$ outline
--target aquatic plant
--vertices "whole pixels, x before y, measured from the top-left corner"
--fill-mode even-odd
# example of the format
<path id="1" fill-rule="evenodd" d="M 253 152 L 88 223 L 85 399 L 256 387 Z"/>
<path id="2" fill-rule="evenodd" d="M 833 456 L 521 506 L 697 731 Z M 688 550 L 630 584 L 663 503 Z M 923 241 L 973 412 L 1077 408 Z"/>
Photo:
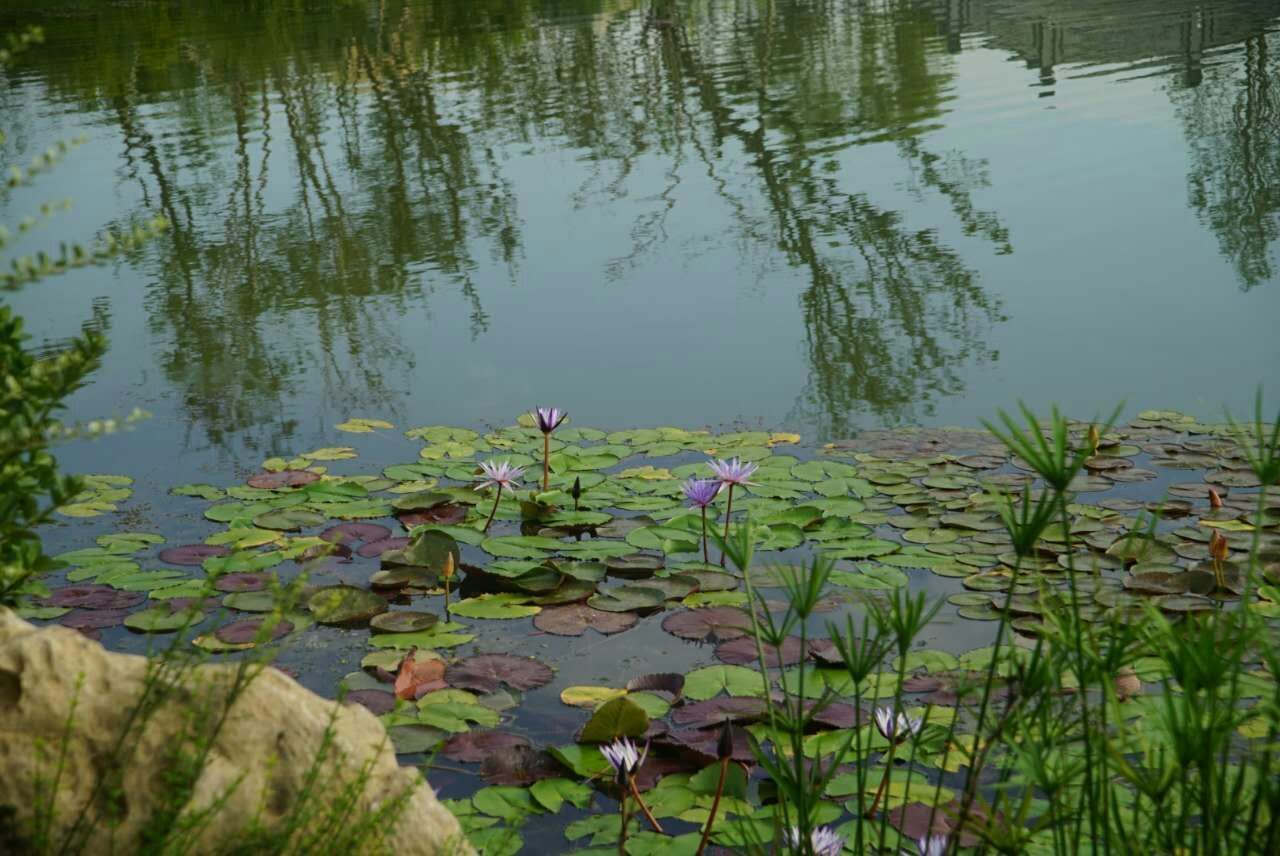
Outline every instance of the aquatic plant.
<path id="1" fill-rule="evenodd" d="M 480 467 L 484 479 L 476 486 L 475 490 L 480 491 L 492 486 L 496 488 L 493 507 L 482 531 L 487 532 L 495 517 L 501 500 L 502 492 L 504 488 L 514 494 L 516 489 L 516 484 L 523 474 L 523 468 L 511 465 L 508 459 L 500 462 L 481 462 Z"/>
<path id="2" fill-rule="evenodd" d="M 730 460 L 714 459 L 707 463 L 715 477 L 723 486 L 727 486 L 726 513 L 725 528 L 723 538 L 728 539 L 731 519 L 733 494 L 734 487 L 740 485 L 745 487 L 754 484 L 747 480 L 758 470 L 758 465 L 750 462 L 742 462 L 736 457 Z M 725 564 L 725 556 L 722 552 L 721 565 Z"/>
<path id="3" fill-rule="evenodd" d="M 682 491 L 692 506 L 700 509 L 701 519 L 701 539 L 704 562 L 709 562 L 707 535 L 707 509 L 717 496 L 723 484 L 719 479 L 706 479 L 690 478 L 682 486 Z"/>
<path id="4" fill-rule="evenodd" d="M 567 418 L 569 414 L 554 407 L 536 407 L 531 413 L 538 429 L 543 435 L 543 468 L 542 489 L 544 493 L 548 491 L 549 485 L 550 436 Z"/>

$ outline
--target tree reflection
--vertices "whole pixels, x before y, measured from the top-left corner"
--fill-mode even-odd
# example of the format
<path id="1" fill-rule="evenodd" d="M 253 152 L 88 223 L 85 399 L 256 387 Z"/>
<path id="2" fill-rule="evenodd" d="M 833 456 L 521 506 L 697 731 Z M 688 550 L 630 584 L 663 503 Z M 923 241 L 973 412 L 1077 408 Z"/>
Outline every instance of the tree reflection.
<path id="1" fill-rule="evenodd" d="M 1185 126 L 1191 161 L 1188 177 L 1188 200 L 1204 225 L 1216 235 L 1221 253 L 1231 262 L 1244 289 L 1277 279 L 1276 245 L 1280 235 L 1280 70 L 1275 58 L 1280 55 L 1280 36 L 1263 31 L 1245 40 L 1238 60 L 1229 68 L 1215 67 L 1196 80 L 1198 85 L 1171 93 Z"/>
<path id="2" fill-rule="evenodd" d="M 60 48 L 45 74 L 51 86 L 91 106 L 106 104 L 123 142 L 122 163 L 149 207 L 168 217 L 174 228 L 158 257 L 148 305 L 152 327 L 167 346 L 162 369 L 181 394 L 190 422 L 214 442 L 278 450 L 298 431 L 300 390 L 316 385 L 334 411 L 395 413 L 396 391 L 412 384 L 412 352 L 397 339 L 407 307 L 424 305 L 429 281 L 451 281 L 468 303 L 472 335 L 482 335 L 489 324 L 474 274 L 481 260 L 498 262 L 515 280 L 523 253 L 518 200 L 502 163 L 511 146 L 548 145 L 584 151 L 583 181 L 572 198 L 581 205 L 622 196 L 643 158 L 661 158 L 663 179 L 631 226 L 632 249 L 603 272 L 616 277 L 672 241 L 665 224 L 692 169 L 708 176 L 732 215 L 737 241 L 767 265 L 775 258 L 803 275 L 799 299 L 811 372 L 795 414 L 827 436 L 848 432 L 861 413 L 892 421 L 920 418 L 936 396 L 960 393 L 960 366 L 990 358 L 982 343 L 999 310 L 940 230 L 955 227 L 998 252 L 1010 252 L 1009 236 L 995 215 L 976 208 L 970 195 L 986 181 L 983 162 L 927 148 L 921 134 L 942 121 L 950 78 L 944 22 L 912 2 L 859 3 L 824 0 L 723 4 L 447 0 L 339 5 L 324 15 L 304 13 L 295 4 L 260 0 L 242 17 L 209 0 L 185 4 L 181 14 L 148 9 L 147 26 L 117 9 L 103 9 Z M 840 158 L 862 144 L 884 147 L 905 167 L 910 192 L 943 200 L 953 222 L 909 226 L 904 215 L 866 191 Z"/>

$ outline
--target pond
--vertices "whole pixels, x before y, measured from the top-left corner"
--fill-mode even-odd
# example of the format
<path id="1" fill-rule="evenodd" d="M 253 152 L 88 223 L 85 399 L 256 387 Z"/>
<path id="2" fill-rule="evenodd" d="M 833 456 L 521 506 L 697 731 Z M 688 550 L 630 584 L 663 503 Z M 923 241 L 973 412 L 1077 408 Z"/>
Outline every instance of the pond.
<path id="1" fill-rule="evenodd" d="M 120 512 L 66 517 L 46 534 L 50 552 L 80 551 L 54 591 L 41 618 L 77 622 L 115 649 L 145 650 L 175 623 L 163 602 L 197 595 L 204 574 L 222 581 L 197 630 L 207 648 L 232 649 L 252 630 L 222 628 L 263 608 L 267 582 L 295 578 L 314 535 L 351 540 L 355 560 L 310 564 L 311 585 L 379 589 L 397 610 L 442 612 L 436 553 L 430 578 L 395 577 L 397 562 L 361 548 L 424 523 L 455 538 L 465 601 L 455 627 L 378 633 L 319 622 L 323 604 L 298 611 L 280 663 L 326 697 L 344 680 L 375 707 L 387 701 L 375 670 L 395 670 L 407 644 L 438 650 L 458 671 L 435 709 L 386 714 L 404 748 L 492 720 L 539 747 L 571 745 L 589 710 L 635 676 L 740 665 L 741 656 L 665 626 L 685 608 L 739 608 L 745 593 L 700 562 L 695 518 L 681 511 L 680 478 L 705 474 L 708 454 L 749 458 L 766 475 L 733 507 L 763 521 L 762 559 L 794 564 L 823 553 L 839 560 L 822 623 L 905 588 L 949 602 L 922 641 L 921 680 L 981 665 L 1008 578 L 1009 546 L 978 483 L 1018 486 L 1027 469 L 984 434 L 968 429 L 1019 401 L 1088 420 L 1129 402 L 1076 489 L 1071 547 L 1105 572 L 1091 593 L 1095 618 L 1156 598 L 1174 614 L 1210 610 L 1240 594 L 1238 580 L 1206 577 L 1211 538 L 1222 532 L 1238 555 L 1254 530 L 1275 551 L 1280 505 L 1253 511 L 1256 485 L 1222 423 L 1224 409 L 1249 417 L 1255 388 L 1280 379 L 1280 11 L 1271 0 L 1084 0 L 1064 9 L 1045 0 L 667 2 L 414 0 L 163 4 L 11 0 L 0 13 L 0 34 L 38 23 L 47 41 L 0 77 L 6 165 L 74 136 L 84 142 L 40 182 L 0 199 L 0 224 L 66 197 L 75 204 L 6 248 L 19 254 L 163 215 L 169 231 L 107 267 L 83 270 L 5 296 L 48 352 L 84 327 L 106 332 L 111 347 L 92 383 L 71 400 L 73 419 L 150 411 L 131 431 L 59 450 L 68 471 L 105 474 L 93 491 Z M 487 539 L 480 531 L 493 497 L 472 490 L 477 462 L 509 458 L 529 467 L 522 490 L 541 476 L 542 438 L 515 416 L 544 401 L 568 405 L 574 418 L 553 440 L 556 514 L 531 525 L 508 497 Z M 529 853 L 565 848 L 565 824 L 614 807 L 607 799 L 551 816 L 510 807 Z M 516 676 L 525 686 L 466 675 L 466 657 L 518 650 L 554 667 L 554 678 Z M 447 797 L 468 797 L 482 784 L 465 745 L 431 778 Z M 1056 585 L 1067 560 L 1059 537 L 1032 569 Z M 1134 552 L 1129 540 L 1162 507 L 1158 540 Z M 660 691 L 645 701 L 658 729 L 677 726 Z M 1016 627 L 1032 634 L 1043 606 L 1018 602 Z M 573 478 L 586 487 L 580 518 L 567 511 Z M 588 618 L 583 637 L 549 630 Z M 356 482 L 298 475 L 318 467 Z M 776 605 L 776 577 L 759 582 Z"/>
<path id="2" fill-rule="evenodd" d="M 571 401 L 584 425 L 749 425 L 794 429 L 820 442 L 886 424 L 967 425 L 1019 399 L 1086 418 L 1121 401 L 1220 419 L 1223 405 L 1244 411 L 1257 383 L 1277 380 L 1280 304 L 1280 88 L 1277 8 L 1267 0 L 1085 2 L 1066 12 L 1044 2 L 737 3 L 514 2 L 256 3 L 251 14 L 228 14 L 224 3 L 110 4 L 13 0 L 0 13 L 0 26 L 44 25 L 49 42 L 12 71 L 2 89 L 14 160 L 81 133 L 88 142 L 36 187 L 5 205 L 6 222 L 49 198 L 72 197 L 75 208 L 53 222 L 61 239 L 160 214 L 173 223 L 169 235 L 127 261 L 8 297 L 50 347 L 87 324 L 110 333 L 111 351 L 94 384 L 73 401 L 76 415 L 111 415 L 140 405 L 156 418 L 108 447 L 68 451 L 68 461 L 87 469 L 104 452 L 140 475 L 230 463 L 251 467 L 264 456 L 328 442 L 330 426 L 355 414 L 415 423 L 501 424 L 533 401 Z M 39 229 L 14 252 L 47 247 Z"/>

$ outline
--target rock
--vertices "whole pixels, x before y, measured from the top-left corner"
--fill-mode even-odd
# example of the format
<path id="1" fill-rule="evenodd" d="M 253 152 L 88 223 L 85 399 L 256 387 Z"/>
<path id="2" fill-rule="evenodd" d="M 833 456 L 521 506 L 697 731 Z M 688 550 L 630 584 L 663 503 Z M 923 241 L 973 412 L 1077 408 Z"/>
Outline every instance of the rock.
<path id="1" fill-rule="evenodd" d="M 278 851 L 289 828 L 294 846 L 307 841 L 322 852 L 393 852 L 397 854 L 473 853 L 456 821 L 417 771 L 399 766 L 382 724 L 366 709 L 322 699 L 274 668 L 264 668 L 250 679 L 234 663 L 169 669 L 166 680 L 156 681 L 158 660 L 108 651 L 74 630 L 57 626 L 36 628 L 0 607 L 0 807 L 15 806 L 18 823 L 28 830 L 37 806 L 54 792 L 51 841 L 61 842 L 86 806 L 77 852 L 135 852 L 146 836 L 194 820 L 191 852 L 238 852 L 249 837 L 261 852 Z M 306 784 L 328 729 L 330 747 L 310 788 Z M 60 752 L 66 752 L 61 774 L 53 787 Z M 189 762 L 207 749 L 204 767 Z M 0 842 L 13 830 L 0 828 Z M 357 840 L 361 828 L 374 834 Z"/>

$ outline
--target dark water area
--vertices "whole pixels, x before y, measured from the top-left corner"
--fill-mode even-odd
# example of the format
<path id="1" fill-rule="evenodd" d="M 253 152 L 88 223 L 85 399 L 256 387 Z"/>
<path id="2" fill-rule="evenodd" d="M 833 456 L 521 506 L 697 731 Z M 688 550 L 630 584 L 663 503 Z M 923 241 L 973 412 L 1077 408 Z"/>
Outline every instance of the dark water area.
<path id="1" fill-rule="evenodd" d="M 763 424 L 822 441 L 889 424 L 971 424 L 1020 398 L 1086 418 L 1122 400 L 1220 419 L 1222 406 L 1246 410 L 1256 384 L 1276 381 L 1280 308 L 1280 11 L 1273 2 L 875 2 L 642 3 L 572 2 L 74 3 L 10 0 L 0 12 L 0 30 L 40 24 L 49 40 L 0 78 L 8 162 L 21 162 L 56 140 L 84 134 L 87 142 L 41 182 L 0 202 L 0 221 L 12 224 L 46 199 L 72 197 L 75 208 L 9 247 L 16 254 L 161 214 L 173 223 L 169 234 L 123 261 L 6 296 L 50 349 L 87 324 L 107 332 L 112 348 L 94 383 L 73 400 L 73 418 L 149 409 L 155 417 L 128 436 L 63 450 L 70 467 L 171 482 L 330 442 L 333 424 L 355 414 L 406 423 L 504 424 L 531 402 L 557 401 L 591 426 Z"/>

